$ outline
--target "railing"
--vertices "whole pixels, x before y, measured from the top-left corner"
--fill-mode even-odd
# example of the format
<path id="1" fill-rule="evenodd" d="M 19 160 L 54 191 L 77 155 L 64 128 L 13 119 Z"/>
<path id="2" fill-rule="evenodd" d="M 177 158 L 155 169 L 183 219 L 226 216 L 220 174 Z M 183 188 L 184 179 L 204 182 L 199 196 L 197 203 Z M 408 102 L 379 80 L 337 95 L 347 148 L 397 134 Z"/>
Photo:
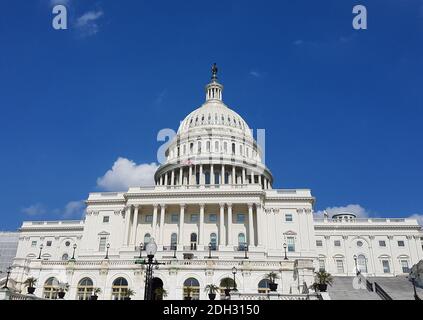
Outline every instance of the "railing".
<path id="1" fill-rule="evenodd" d="M 170 246 L 163 246 L 163 251 L 174 251 L 178 248 L 177 247 L 176 245 L 172 245 Z"/>
<path id="2" fill-rule="evenodd" d="M 197 246 L 196 244 L 192 244 L 189 246 L 184 246 L 183 249 L 185 251 L 195 251 L 197 250 Z"/>
<path id="3" fill-rule="evenodd" d="M 373 284 L 368 280 L 366 278 L 366 288 L 369 290 L 367 291 L 374 292 Z"/>
<path id="4" fill-rule="evenodd" d="M 374 283 L 375 292 L 384 300 L 393 300 L 385 290 L 375 282 Z"/>
<path id="5" fill-rule="evenodd" d="M 280 294 L 276 293 L 272 294 L 264 293 L 242 293 L 236 292 L 231 294 L 231 300 L 323 300 L 320 294 Z"/>
<path id="6" fill-rule="evenodd" d="M 234 246 L 234 250 L 237 251 L 242 251 L 240 252 L 248 251 L 248 246 L 246 245 L 240 245 L 238 246 Z"/>

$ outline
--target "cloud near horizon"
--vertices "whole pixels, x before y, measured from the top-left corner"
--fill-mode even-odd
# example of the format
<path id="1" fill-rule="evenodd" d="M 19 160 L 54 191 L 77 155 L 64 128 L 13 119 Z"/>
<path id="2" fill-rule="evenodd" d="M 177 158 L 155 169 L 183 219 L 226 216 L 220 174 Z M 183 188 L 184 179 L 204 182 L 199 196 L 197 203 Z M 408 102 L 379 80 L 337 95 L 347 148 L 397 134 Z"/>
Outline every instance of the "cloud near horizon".
<path id="1" fill-rule="evenodd" d="M 99 25 L 97 21 L 99 19 L 103 16 L 104 12 L 100 9 L 101 10 L 93 11 L 89 11 L 85 13 L 78 18 L 77 18 L 75 26 L 81 32 L 81 36 L 85 37 L 94 35 L 99 32 Z"/>
<path id="2" fill-rule="evenodd" d="M 133 161 L 123 157 L 119 157 L 115 162 L 110 170 L 109 170 L 101 177 L 97 178 L 97 186 L 101 189 L 108 191 L 126 191 L 129 187 L 140 186 L 151 186 L 155 184 L 154 179 L 154 174 L 159 166 L 155 163 L 147 163 L 137 164 Z"/>
<path id="3" fill-rule="evenodd" d="M 34 204 L 20 210 L 25 214 L 29 216 L 39 216 L 48 215 L 50 211 L 50 213 L 55 216 L 61 216 L 61 218 L 75 218 L 82 219 L 85 213 L 85 205 L 84 200 L 79 200 L 75 201 L 71 201 L 66 204 L 64 208 L 58 209 L 59 208 L 49 210 L 43 203 L 38 203 Z"/>

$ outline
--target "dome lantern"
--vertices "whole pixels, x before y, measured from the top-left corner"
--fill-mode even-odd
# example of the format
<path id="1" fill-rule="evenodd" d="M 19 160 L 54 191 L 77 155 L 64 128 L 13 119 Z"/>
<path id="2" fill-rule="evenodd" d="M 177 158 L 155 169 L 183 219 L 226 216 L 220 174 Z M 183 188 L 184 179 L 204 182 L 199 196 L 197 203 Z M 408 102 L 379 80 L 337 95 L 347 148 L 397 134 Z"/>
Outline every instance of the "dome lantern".
<path id="1" fill-rule="evenodd" d="M 214 63 L 211 70 L 212 70 L 212 75 L 211 79 L 213 81 L 207 85 L 205 89 L 206 93 L 206 102 L 209 101 L 215 100 L 220 101 L 222 101 L 222 96 L 223 86 L 217 82 L 217 75 L 218 69 L 216 65 L 216 63 Z"/>

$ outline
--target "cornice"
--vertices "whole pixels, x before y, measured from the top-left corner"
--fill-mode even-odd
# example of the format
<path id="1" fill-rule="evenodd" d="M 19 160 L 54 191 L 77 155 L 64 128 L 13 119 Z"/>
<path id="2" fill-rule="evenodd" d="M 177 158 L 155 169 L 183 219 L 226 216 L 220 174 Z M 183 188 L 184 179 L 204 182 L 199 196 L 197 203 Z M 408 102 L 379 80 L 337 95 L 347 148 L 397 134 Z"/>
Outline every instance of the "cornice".
<path id="1" fill-rule="evenodd" d="M 314 225 L 314 229 L 317 230 L 326 230 L 330 231 L 341 230 L 399 230 L 397 229 L 406 230 L 416 230 L 416 231 L 420 230 L 420 226 L 411 225 L 407 225 L 403 226 L 399 225 L 385 225 L 387 226 L 379 225 L 366 226 L 364 225 L 359 225 L 353 226 L 355 225 L 335 226 L 330 226 Z"/>

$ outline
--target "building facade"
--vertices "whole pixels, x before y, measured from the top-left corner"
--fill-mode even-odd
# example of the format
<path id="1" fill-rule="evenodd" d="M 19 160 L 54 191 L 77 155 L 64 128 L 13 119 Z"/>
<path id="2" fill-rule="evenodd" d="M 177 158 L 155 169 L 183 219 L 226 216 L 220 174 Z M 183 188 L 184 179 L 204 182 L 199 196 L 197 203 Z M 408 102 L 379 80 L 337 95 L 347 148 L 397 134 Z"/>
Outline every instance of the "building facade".
<path id="1" fill-rule="evenodd" d="M 17 250 L 19 238 L 19 232 L 9 232 L 3 231 L 5 232 L 0 232 L 0 273 L 6 273 L 8 267 L 12 265 L 13 259 L 15 258 Z"/>
<path id="2" fill-rule="evenodd" d="M 309 189 L 273 189 L 273 175 L 263 162 L 262 150 L 255 140 L 248 125 L 238 114 L 223 103 L 222 96 L 223 87 L 217 80 L 217 68 L 213 67 L 211 81 L 205 88 L 206 102 L 188 115 L 180 125 L 177 134 L 166 150 L 166 163 L 160 166 L 155 175 L 155 185 L 148 187 L 135 186 L 124 192 L 108 192 L 92 193 L 88 195 L 85 219 L 80 221 L 24 221 L 20 230 L 19 244 L 13 267 L 12 277 L 19 285 L 29 276 L 38 278 L 36 295 L 54 299 L 57 295 L 56 281 L 69 284 L 68 299 L 88 299 L 95 288 L 100 288 L 99 299 L 121 299 L 129 289 L 135 291 L 134 299 L 143 299 L 145 271 L 136 260 L 145 256 L 144 246 L 152 237 L 159 246 L 155 258 L 163 264 L 154 270 L 153 289 L 166 289 L 168 299 L 181 299 L 189 293 L 193 298 L 206 299 L 205 285 L 213 284 L 223 288 L 234 278 L 239 294 L 264 293 L 269 290 L 266 274 L 274 271 L 278 276 L 278 293 L 287 297 L 303 294 L 314 281 L 314 271 L 324 269 L 335 275 L 354 275 L 358 268 L 364 275 L 391 276 L 408 273 L 409 268 L 423 258 L 423 234 L 416 220 L 404 219 L 359 219 L 349 212 L 332 217 L 313 218 L 314 199 Z"/>

